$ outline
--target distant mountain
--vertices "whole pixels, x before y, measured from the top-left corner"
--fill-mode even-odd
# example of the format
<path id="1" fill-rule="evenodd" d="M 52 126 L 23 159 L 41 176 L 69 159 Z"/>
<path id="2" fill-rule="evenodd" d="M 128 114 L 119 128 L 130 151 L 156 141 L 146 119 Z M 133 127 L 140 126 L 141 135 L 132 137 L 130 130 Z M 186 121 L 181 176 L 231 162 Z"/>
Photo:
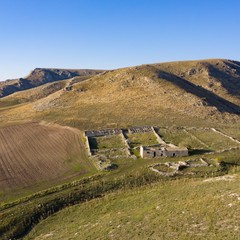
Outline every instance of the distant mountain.
<path id="1" fill-rule="evenodd" d="M 0 97 L 3 97 L 11 94 L 15 92 L 28 89 L 39 86 L 46 83 L 53 82 L 61 80 L 68 79 L 78 76 L 90 76 L 98 74 L 102 72 L 102 70 L 96 70 L 82 69 L 78 70 L 72 69 L 64 69 L 42 68 L 36 68 L 26 77 L 25 78 L 21 78 L 0 82 Z"/>

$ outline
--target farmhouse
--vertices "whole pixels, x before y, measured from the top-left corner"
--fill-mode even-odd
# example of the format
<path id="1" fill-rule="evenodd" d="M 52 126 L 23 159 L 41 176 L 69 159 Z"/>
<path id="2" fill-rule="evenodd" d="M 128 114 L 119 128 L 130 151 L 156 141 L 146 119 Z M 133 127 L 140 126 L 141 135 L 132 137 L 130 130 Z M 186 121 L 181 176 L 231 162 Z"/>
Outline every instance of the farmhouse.
<path id="1" fill-rule="evenodd" d="M 140 146 L 140 155 L 142 158 L 146 158 L 163 157 L 187 156 L 188 154 L 188 149 L 184 147 L 178 147 L 174 145 L 170 144 L 157 144 L 159 145 L 144 146 Z"/>

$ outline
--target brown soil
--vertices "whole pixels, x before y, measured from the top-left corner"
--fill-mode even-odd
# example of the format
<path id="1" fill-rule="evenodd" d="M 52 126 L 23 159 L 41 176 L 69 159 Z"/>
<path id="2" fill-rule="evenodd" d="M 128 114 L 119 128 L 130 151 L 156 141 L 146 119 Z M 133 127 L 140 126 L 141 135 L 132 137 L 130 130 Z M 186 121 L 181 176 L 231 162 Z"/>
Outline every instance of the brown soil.
<path id="1" fill-rule="evenodd" d="M 78 130 L 71 130 L 71 128 L 63 127 L 56 125 L 48 125 L 36 123 L 26 123 L 24 124 L 4 127 L 0 129 L 0 187 L 1 191 L 18 187 L 22 187 L 29 186 L 35 183 L 63 177 L 65 173 L 69 174 L 76 165 L 80 165 L 80 173 L 86 172 L 86 157 L 83 144 Z M 81 163 L 85 161 L 85 162 L 81 169 Z"/>

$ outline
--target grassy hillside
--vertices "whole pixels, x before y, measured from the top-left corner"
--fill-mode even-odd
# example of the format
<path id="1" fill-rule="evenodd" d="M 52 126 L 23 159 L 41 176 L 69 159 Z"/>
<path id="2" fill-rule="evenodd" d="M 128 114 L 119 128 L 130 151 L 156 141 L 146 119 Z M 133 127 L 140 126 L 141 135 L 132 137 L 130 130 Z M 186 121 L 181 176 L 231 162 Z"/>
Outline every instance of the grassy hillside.
<path id="1" fill-rule="evenodd" d="M 191 206 L 195 206 L 198 210 L 198 200 L 196 206 L 194 202 L 200 196 L 206 197 L 206 193 L 209 189 L 209 185 L 201 189 L 201 185 L 191 185 L 191 183 L 196 181 L 200 183 L 204 179 L 211 178 L 229 173 L 230 175 L 234 173 L 234 183 L 232 187 L 228 185 L 221 191 L 221 185 L 214 190 L 220 194 L 231 192 L 239 189 L 239 167 L 240 161 L 239 156 L 239 149 L 218 153 L 214 153 L 210 155 L 202 155 L 186 157 L 178 157 L 170 159 L 115 159 L 114 163 L 118 165 L 118 169 L 111 172 L 102 172 L 101 174 L 55 187 L 17 199 L 14 201 L 7 201 L 0 205 L 0 235 L 3 239 L 16 238 L 27 234 L 29 230 L 48 216 L 68 206 L 89 201 L 94 198 L 101 198 L 116 191 L 121 191 L 124 195 L 123 200 L 129 191 L 134 192 L 141 194 L 141 190 L 134 188 L 145 185 L 148 186 L 155 182 L 159 182 L 159 186 L 165 194 L 161 200 L 161 194 L 156 198 L 169 206 L 166 214 L 173 214 L 174 210 L 170 208 L 173 196 L 170 194 L 173 189 L 177 190 L 173 194 L 179 199 L 187 199 L 189 195 L 184 193 L 190 188 L 188 193 L 196 196 L 192 200 Z M 193 168 L 193 172 L 185 172 L 184 175 L 180 174 L 173 177 L 165 177 L 150 170 L 150 166 L 153 164 L 166 161 L 185 161 L 189 159 L 202 158 L 210 162 L 217 162 L 222 163 L 217 167 L 212 166 L 201 168 Z M 90 222 L 94 221 L 93 208 L 85 218 Z M 129 203 L 129 207 L 135 208 L 138 204 L 137 194 L 133 207 L 133 199 Z M 204 211 L 212 217 L 211 207 L 207 207 Z M 141 208 L 148 208 L 148 199 L 144 198 L 146 204 L 142 203 Z M 156 216 L 151 218 L 154 223 L 160 224 L 158 217 Z M 66 228 L 65 234 L 71 234 L 72 229 L 69 225 L 69 232 Z M 192 224 L 191 218 L 187 218 L 185 224 Z M 221 218 L 225 217 L 225 209 L 223 212 L 219 211 Z M 131 235 L 138 232 L 133 226 Z M 134 211 L 129 219 L 134 222 Z M 207 206 L 214 206 L 214 201 L 211 201 Z M 208 233 L 215 234 L 214 230 L 211 228 Z M 179 205 L 184 207 L 184 201 Z M 233 178 L 226 175 L 224 178 Z M 101 235 L 104 229 L 98 232 Z M 172 182 L 174 182 L 174 186 L 170 187 Z M 151 197 L 151 193 L 147 193 L 148 196 Z M 55 226 L 50 224 L 50 228 Z M 149 229 L 152 223 L 149 223 Z M 79 220 L 82 218 L 80 214 Z M 92 234 L 95 234 L 93 230 Z"/>
<path id="2" fill-rule="evenodd" d="M 11 108 L 0 108 L 1 113 L 0 124 L 8 121 L 37 120 L 56 121 L 61 124 L 77 127 L 81 129 L 89 129 L 99 127 L 114 127 L 118 126 L 123 127 L 130 125 L 167 125 L 216 126 L 216 124 L 235 123 L 239 123 L 240 103 L 238 90 L 240 81 L 239 64 L 232 61 L 222 60 L 209 60 L 207 61 L 179 62 L 149 65 L 144 65 L 136 67 L 120 69 L 106 72 L 77 83 L 71 84 L 71 88 L 68 92 L 63 89 L 54 92 L 40 99 L 36 98 L 30 102 L 19 105 L 12 105 Z M 18 100 L 19 96 L 10 98 L 13 103 Z M 0 107 L 7 100 L 3 97 L 0 101 Z"/>
<path id="3" fill-rule="evenodd" d="M 118 192 L 107 195 L 103 198 L 93 200 L 89 202 L 67 208 L 43 221 L 32 230 L 24 239 L 75 239 L 179 239 L 205 239 L 214 240 L 223 239 L 228 240 L 238 239 L 240 232 L 239 224 L 240 198 L 239 175 L 230 175 L 227 177 L 221 177 L 202 180 L 188 180 L 184 179 L 176 181 L 169 181 L 165 182 Z"/>
<path id="4" fill-rule="evenodd" d="M 0 99 L 0 239 L 20 238 L 24 236 L 28 239 L 95 239 L 130 239 L 170 239 L 235 239 L 239 235 L 238 218 L 240 149 L 239 135 L 240 121 L 240 62 L 216 59 L 199 61 L 165 63 L 145 65 L 102 72 L 93 76 L 89 73 L 69 79 L 48 83 L 31 89 L 18 92 Z M 116 168 L 112 171 L 97 171 L 93 164 L 93 159 L 88 158 L 80 130 L 88 130 L 100 128 L 123 128 L 150 125 L 158 127 L 160 136 L 167 142 L 189 147 L 190 156 L 171 158 L 140 159 L 137 153 L 135 158 L 129 158 L 124 154 L 117 158 L 111 156 L 113 147 L 117 150 L 122 146 L 118 137 L 100 137 L 93 142 L 100 153 L 110 156 L 111 162 Z M 151 170 L 152 164 L 159 164 L 158 168 L 168 168 L 162 163 L 168 162 L 172 164 L 181 161 L 201 162 L 203 158 L 209 166 L 186 168 L 172 177 L 165 177 Z M 151 134 L 140 134 L 132 136 L 128 135 L 133 147 L 142 143 L 149 144 L 155 143 L 155 136 Z M 37 71 L 30 81 L 44 83 Z M 39 226 L 29 233 L 29 231 L 40 222 Z M 42 220 L 53 214 L 49 219 Z M 77 206 L 65 208 L 72 205 Z"/>

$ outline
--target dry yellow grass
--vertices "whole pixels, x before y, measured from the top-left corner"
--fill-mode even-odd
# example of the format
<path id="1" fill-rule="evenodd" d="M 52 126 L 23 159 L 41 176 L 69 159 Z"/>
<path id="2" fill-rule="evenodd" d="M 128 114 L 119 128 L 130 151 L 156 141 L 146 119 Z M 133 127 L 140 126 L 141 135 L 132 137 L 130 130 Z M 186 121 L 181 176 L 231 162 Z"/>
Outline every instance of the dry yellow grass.
<path id="1" fill-rule="evenodd" d="M 97 127 L 125 127 L 129 125 L 188 125 L 194 126 L 199 125 L 203 126 L 229 123 L 233 124 L 239 122 L 240 103 L 238 89 L 237 91 L 238 83 L 236 82 L 239 77 L 238 69 L 234 62 L 223 60 L 210 60 L 206 61 L 179 62 L 139 66 L 109 71 L 92 77 L 84 81 L 73 84 L 73 88 L 69 91 L 59 90 L 40 99 L 34 99 L 28 103 L 20 105 L 15 105 L 9 108 L 0 108 L 1 115 L 0 120 L 0 125 L 9 121 L 36 120 L 56 121 L 61 124 L 73 126 L 83 129 L 89 129 Z M 6 100 L 4 98 L 0 100 L 0 105 Z M 14 95 L 11 100 L 14 102 Z M 26 95 L 28 91 L 23 92 Z"/>

